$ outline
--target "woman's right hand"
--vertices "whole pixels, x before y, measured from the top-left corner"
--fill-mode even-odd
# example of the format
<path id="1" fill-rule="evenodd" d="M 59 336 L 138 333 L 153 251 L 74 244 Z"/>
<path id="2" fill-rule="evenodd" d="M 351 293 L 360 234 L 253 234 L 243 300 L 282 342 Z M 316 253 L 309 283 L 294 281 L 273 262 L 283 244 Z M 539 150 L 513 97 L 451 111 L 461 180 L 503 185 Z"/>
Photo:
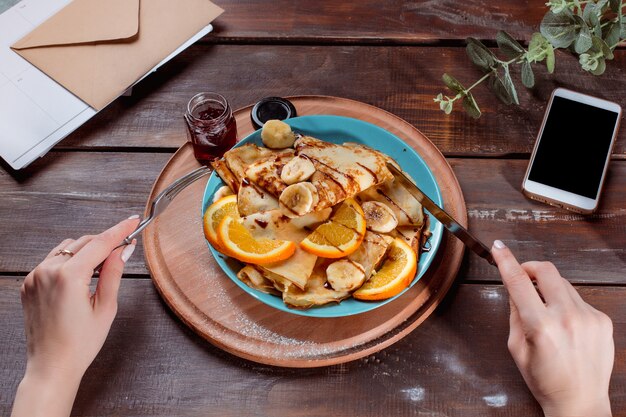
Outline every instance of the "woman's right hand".
<path id="1" fill-rule="evenodd" d="M 68 239 L 52 250 L 46 258 L 25 278 L 21 293 L 24 315 L 27 346 L 27 362 L 25 374 L 16 394 L 12 416 L 69 416 L 81 378 L 102 347 L 117 311 L 117 297 L 124 265 L 134 250 L 135 244 L 116 249 L 119 243 L 137 227 L 139 221 L 138 216 L 134 216 L 95 236 L 84 236 L 76 240 Z M 104 260 L 95 292 L 90 290 L 94 269 Z"/>
<path id="2" fill-rule="evenodd" d="M 604 417 L 611 416 L 608 388 L 614 360 L 613 329 L 611 319 L 585 302 L 571 284 L 561 276 L 553 264 L 546 262 L 527 262 L 520 265 L 507 247 L 500 241 L 495 241 L 492 251 L 510 298 L 510 330 L 508 346 L 512 356 L 529 388 L 541 406 L 546 417 Z M 533 281 L 537 284 L 540 294 L 536 291 Z"/>

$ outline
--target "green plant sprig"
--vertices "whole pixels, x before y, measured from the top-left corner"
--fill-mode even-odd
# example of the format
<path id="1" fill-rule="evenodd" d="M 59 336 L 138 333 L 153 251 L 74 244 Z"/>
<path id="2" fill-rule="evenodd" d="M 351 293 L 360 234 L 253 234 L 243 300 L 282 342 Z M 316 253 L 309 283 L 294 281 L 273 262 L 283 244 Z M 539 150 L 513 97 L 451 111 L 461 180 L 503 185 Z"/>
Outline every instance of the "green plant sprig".
<path id="1" fill-rule="evenodd" d="M 433 100 L 439 104 L 441 110 L 448 114 L 452 112 L 455 102 L 461 100 L 465 111 L 471 116 L 478 119 L 482 114 L 470 90 L 488 80 L 488 86 L 503 103 L 519 105 L 518 94 L 510 73 L 510 65 L 521 65 L 521 82 L 529 89 L 536 83 L 532 65 L 545 61 L 548 72 L 552 73 L 555 68 L 555 49 L 566 49 L 577 55 L 582 69 L 595 75 L 602 75 L 606 68 L 606 61 L 614 58 L 613 50 L 626 39 L 626 18 L 622 12 L 626 5 L 622 0 L 550 0 L 546 4 L 550 9 L 542 20 L 539 33 L 534 33 L 528 45 L 528 49 L 524 49 L 514 38 L 504 31 L 499 31 L 496 36 L 499 51 L 509 59 L 501 60 L 481 42 L 473 38 L 468 38 L 466 51 L 473 64 L 481 69 L 485 74 L 466 89 L 455 77 L 445 73 L 442 78 L 444 83 L 455 95 L 451 97 L 440 93 Z"/>

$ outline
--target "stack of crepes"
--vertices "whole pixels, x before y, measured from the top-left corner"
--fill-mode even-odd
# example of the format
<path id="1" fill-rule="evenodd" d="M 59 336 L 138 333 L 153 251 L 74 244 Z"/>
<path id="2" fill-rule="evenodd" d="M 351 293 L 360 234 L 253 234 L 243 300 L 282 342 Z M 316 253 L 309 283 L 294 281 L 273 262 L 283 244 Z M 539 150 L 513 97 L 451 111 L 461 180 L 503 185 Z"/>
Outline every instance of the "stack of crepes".
<path id="1" fill-rule="evenodd" d="M 277 121 L 268 121 L 262 132 L 264 147 L 249 143 L 226 152 L 223 158 L 212 162 L 215 170 L 227 185 L 218 190 L 204 216 L 205 236 L 216 249 L 245 263 L 237 276 L 250 287 L 264 292 L 281 296 L 287 305 L 294 308 L 308 308 L 342 300 L 352 296 L 361 300 L 382 300 L 396 295 L 409 285 L 415 276 L 419 251 L 429 234 L 422 206 L 395 179 L 385 164 L 395 162 L 388 156 L 358 143 L 335 144 L 293 133 L 287 124 Z"/>

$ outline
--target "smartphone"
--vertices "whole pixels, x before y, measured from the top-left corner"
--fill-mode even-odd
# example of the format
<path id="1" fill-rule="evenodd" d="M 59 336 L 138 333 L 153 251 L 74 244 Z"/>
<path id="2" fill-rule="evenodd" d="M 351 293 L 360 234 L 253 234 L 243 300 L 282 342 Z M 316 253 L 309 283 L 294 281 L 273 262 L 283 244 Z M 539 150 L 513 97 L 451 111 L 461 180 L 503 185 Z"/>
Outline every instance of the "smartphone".
<path id="1" fill-rule="evenodd" d="M 552 93 L 522 185 L 522 191 L 529 198 L 570 210 L 586 214 L 593 213 L 597 208 L 602 188 L 619 126 L 622 110 L 618 104 L 562 88 L 558 88 Z"/>

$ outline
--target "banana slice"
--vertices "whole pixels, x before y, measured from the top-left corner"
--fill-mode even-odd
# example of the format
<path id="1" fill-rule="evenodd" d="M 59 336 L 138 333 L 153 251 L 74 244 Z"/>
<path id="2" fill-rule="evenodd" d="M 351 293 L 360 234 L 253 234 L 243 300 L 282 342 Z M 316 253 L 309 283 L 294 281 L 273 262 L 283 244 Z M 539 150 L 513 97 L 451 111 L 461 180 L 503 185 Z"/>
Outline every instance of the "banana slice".
<path id="1" fill-rule="evenodd" d="M 279 198 L 279 207 L 282 213 L 291 218 L 298 217 L 303 215 L 311 211 L 319 199 L 316 188 L 310 183 L 303 182 L 301 183 L 293 184 L 284 189 Z"/>
<path id="2" fill-rule="evenodd" d="M 311 211 L 315 210 L 315 208 L 319 202 L 319 194 L 316 187 L 310 182 L 301 182 L 302 185 L 308 188 L 311 192 L 313 200 L 312 205 Z"/>
<path id="3" fill-rule="evenodd" d="M 234 193 L 229 186 L 225 185 L 221 187 L 215 192 L 215 193 L 213 197 L 213 202 L 215 202 L 224 197 L 229 195 L 233 195 Z"/>
<path id="4" fill-rule="evenodd" d="M 261 134 L 263 144 L 268 148 L 277 149 L 292 147 L 295 141 L 295 136 L 289 125 L 279 120 L 268 120 L 264 125 Z"/>
<path id="5" fill-rule="evenodd" d="M 394 213 L 386 204 L 375 201 L 367 201 L 362 204 L 362 208 L 364 213 L 367 227 L 370 231 L 381 233 L 388 233 L 395 229 L 398 224 L 398 220 Z"/>
<path id="6" fill-rule="evenodd" d="M 282 180 L 289 185 L 308 180 L 312 176 L 316 169 L 312 162 L 308 158 L 301 156 L 297 156 L 292 159 L 283 167 L 280 175 Z"/>
<path id="7" fill-rule="evenodd" d="M 365 280 L 365 272 L 363 266 L 356 262 L 344 259 L 331 263 L 326 269 L 327 279 L 328 282 L 335 291 L 352 291 L 362 286 Z"/>

